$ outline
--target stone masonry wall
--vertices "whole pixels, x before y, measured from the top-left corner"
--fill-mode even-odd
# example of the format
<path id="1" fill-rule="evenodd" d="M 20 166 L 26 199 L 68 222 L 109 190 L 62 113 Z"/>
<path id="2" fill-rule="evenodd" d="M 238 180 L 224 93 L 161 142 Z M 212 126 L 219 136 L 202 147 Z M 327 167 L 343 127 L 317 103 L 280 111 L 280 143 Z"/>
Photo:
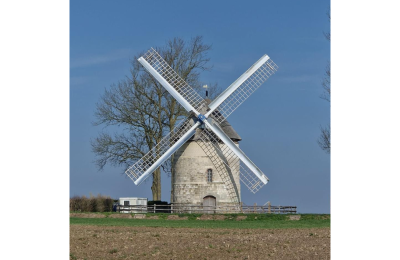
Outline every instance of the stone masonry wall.
<path id="1" fill-rule="evenodd" d="M 173 203 L 184 203 L 189 204 L 202 205 L 204 196 L 215 196 L 217 206 L 227 205 L 232 203 L 225 186 L 209 157 L 204 152 L 200 146 L 194 141 L 190 141 L 185 144 L 175 153 L 173 165 L 174 169 L 173 198 Z M 240 188 L 239 173 L 237 170 L 233 175 L 240 194 Z M 212 168 L 213 174 L 213 181 L 210 183 L 207 182 L 207 170 Z"/>

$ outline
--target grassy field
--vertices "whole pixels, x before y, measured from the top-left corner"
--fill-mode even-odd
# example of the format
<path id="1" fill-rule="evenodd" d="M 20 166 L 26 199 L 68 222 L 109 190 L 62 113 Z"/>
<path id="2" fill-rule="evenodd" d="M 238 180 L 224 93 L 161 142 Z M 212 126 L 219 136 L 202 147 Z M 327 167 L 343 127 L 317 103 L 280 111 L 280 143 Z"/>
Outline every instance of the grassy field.
<path id="1" fill-rule="evenodd" d="M 84 225 L 107 226 L 156 227 L 183 228 L 225 228 L 242 229 L 246 228 L 255 229 L 271 229 L 294 228 L 323 228 L 330 227 L 330 215 L 298 214 L 301 216 L 300 220 L 289 220 L 289 215 L 277 215 L 273 214 L 269 215 L 253 214 L 233 214 L 225 215 L 225 220 L 197 220 L 202 216 L 199 214 L 180 214 L 179 217 L 188 219 L 172 220 L 168 219 L 169 214 L 146 214 L 147 219 L 136 219 L 114 218 L 110 218 L 108 214 L 102 214 L 106 215 L 102 218 L 90 218 L 70 217 L 70 225 Z M 149 219 L 149 217 L 153 217 L 156 216 L 160 219 Z M 245 215 L 246 219 L 236 220 L 239 218 L 243 218 Z"/>

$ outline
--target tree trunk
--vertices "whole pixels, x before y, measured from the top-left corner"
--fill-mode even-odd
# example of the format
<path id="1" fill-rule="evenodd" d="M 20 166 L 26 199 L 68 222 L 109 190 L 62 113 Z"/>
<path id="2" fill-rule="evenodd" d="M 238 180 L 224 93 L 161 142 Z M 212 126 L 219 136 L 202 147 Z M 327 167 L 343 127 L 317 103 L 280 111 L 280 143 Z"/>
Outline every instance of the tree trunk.
<path id="1" fill-rule="evenodd" d="M 161 170 L 159 167 L 153 174 L 153 180 L 151 188 L 153 197 L 153 201 L 161 201 Z"/>
<path id="2" fill-rule="evenodd" d="M 174 203 L 174 179 L 175 175 L 174 170 L 174 160 L 173 162 L 174 155 L 172 155 L 171 158 L 171 192 L 170 203 Z"/>

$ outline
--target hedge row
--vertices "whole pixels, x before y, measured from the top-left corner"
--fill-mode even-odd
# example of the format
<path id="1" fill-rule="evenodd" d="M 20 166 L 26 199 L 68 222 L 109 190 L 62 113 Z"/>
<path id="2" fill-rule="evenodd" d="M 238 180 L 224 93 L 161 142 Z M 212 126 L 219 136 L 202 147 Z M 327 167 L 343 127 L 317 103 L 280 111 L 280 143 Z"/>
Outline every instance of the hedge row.
<path id="1" fill-rule="evenodd" d="M 81 197 L 77 196 L 70 198 L 70 211 L 91 212 L 111 212 L 113 207 L 113 200 L 112 198 L 108 196 L 104 196 L 100 194 L 96 196 L 90 195 L 90 197 L 82 196 Z"/>

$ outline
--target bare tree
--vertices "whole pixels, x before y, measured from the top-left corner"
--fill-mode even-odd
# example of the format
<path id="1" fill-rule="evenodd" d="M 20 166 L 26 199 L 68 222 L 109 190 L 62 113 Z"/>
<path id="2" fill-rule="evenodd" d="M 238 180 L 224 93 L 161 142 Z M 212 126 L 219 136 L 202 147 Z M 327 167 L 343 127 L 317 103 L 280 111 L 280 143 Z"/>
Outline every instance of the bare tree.
<path id="1" fill-rule="evenodd" d="M 325 127 L 320 126 L 321 133 L 319 138 L 317 142 L 321 148 L 323 150 L 329 154 L 330 154 L 331 145 L 330 138 L 330 124 L 329 124 Z M 331 85 L 330 86 L 331 79 L 330 81 L 331 74 L 330 67 L 330 63 L 329 61 L 327 67 L 326 65 L 325 76 L 322 83 L 322 84 L 324 92 L 323 93 L 320 97 L 330 103 Z M 331 35 L 329 31 L 328 33 L 324 33 L 325 37 L 329 42 L 331 38 Z M 327 14 L 329 20 L 331 19 L 330 15 L 330 11 L 328 11 Z"/>
<path id="2" fill-rule="evenodd" d="M 329 32 L 323 34 L 325 35 L 325 36 L 328 41 L 332 40 L 331 39 L 331 33 Z M 330 22 L 331 18 L 330 9 L 329 9 L 326 14 L 328 17 Z"/>
<path id="3" fill-rule="evenodd" d="M 100 170 L 107 164 L 114 166 L 122 166 L 126 168 L 133 164 L 161 141 L 163 137 L 173 129 L 177 122 L 187 114 L 183 107 L 143 68 L 137 60 L 143 53 L 139 53 L 132 61 L 130 75 L 105 90 L 98 103 L 95 113 L 96 120 L 93 125 L 102 125 L 106 128 L 116 129 L 114 135 L 103 131 L 91 143 L 92 149 L 96 156 L 95 162 Z M 211 46 L 203 43 L 202 36 L 196 36 L 186 43 L 183 39 L 177 38 L 170 40 L 162 47 L 155 48 L 171 67 L 190 85 L 200 91 L 201 85 L 199 78 L 201 71 L 212 69 L 208 64 L 209 60 L 207 56 Z M 159 168 L 152 175 L 152 188 L 153 200 L 161 200 L 161 169 Z M 162 165 L 165 171 L 171 174 L 171 165 L 170 161 Z M 216 84 L 212 88 L 216 88 Z"/>

